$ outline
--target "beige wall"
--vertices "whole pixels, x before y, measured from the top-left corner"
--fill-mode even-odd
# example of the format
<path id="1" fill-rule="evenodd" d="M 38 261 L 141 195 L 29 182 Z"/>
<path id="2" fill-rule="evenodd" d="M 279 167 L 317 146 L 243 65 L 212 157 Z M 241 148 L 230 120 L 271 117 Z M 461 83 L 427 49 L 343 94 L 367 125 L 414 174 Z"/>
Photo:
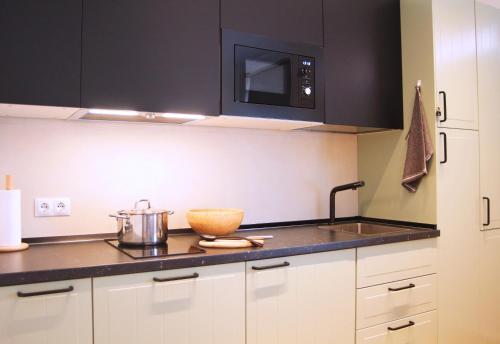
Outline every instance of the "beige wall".
<path id="1" fill-rule="evenodd" d="M 357 179 L 357 145 L 356 136 L 302 131 L 288 132 L 261 130 L 192 127 L 163 125 L 28 119 L 0 118 L 0 175 L 9 173 L 14 176 L 16 185 L 23 191 L 23 236 L 28 237 L 111 232 L 115 230 L 114 221 L 106 216 L 119 209 L 130 208 L 136 199 L 149 197 L 156 207 L 175 210 L 176 214 L 171 217 L 171 228 L 187 227 L 184 213 L 188 208 L 205 207 L 240 207 L 246 210 L 245 223 L 255 223 L 323 218 L 328 217 L 328 197 L 331 186 Z M 72 216 L 56 218 L 34 218 L 33 202 L 35 197 L 70 197 L 72 202 Z M 343 216 L 357 215 L 357 196 L 355 192 L 345 192 L 338 196 L 338 214 Z"/>
<path id="2" fill-rule="evenodd" d="M 430 223 L 436 223 L 436 180 L 435 157 L 432 162 L 429 174 L 422 182 L 417 193 L 413 194 L 409 192 L 401 186 L 401 182 L 407 145 L 405 139 L 410 123 L 417 80 L 422 80 L 422 91 L 424 99 L 424 104 L 432 137 L 435 138 L 434 70 L 433 55 L 432 8 L 431 0 L 401 0 L 402 26 L 403 78 L 405 127 L 403 131 L 397 131 L 360 135 L 358 139 L 358 152 L 359 176 L 367 182 L 367 186 L 361 189 L 359 196 L 360 215 L 371 217 Z"/>

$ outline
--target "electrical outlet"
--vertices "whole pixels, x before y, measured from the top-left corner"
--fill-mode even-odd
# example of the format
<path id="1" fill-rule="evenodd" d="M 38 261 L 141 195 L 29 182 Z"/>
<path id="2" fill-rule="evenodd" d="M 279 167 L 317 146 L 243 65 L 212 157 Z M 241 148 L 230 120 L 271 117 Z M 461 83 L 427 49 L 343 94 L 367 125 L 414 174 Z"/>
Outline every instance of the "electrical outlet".
<path id="1" fill-rule="evenodd" d="M 48 217 L 63 216 L 67 216 L 71 215 L 71 206 L 69 198 L 58 198 L 35 198 L 35 217 Z"/>
<path id="2" fill-rule="evenodd" d="M 36 198 L 35 201 L 35 216 L 38 217 L 45 217 L 54 216 L 53 204 L 53 200 L 49 198 Z"/>
<path id="3" fill-rule="evenodd" d="M 54 209 L 54 216 L 67 216 L 71 215 L 71 208 L 70 199 L 68 198 L 55 198 L 53 199 Z"/>

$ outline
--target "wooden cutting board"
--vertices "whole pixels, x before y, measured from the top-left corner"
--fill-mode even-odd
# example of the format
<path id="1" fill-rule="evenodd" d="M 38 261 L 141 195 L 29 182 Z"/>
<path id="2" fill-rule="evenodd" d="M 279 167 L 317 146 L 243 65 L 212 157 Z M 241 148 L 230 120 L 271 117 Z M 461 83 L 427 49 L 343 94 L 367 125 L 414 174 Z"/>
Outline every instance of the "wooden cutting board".
<path id="1" fill-rule="evenodd" d="M 243 248 L 252 247 L 253 245 L 248 241 L 243 239 L 241 240 L 231 240 L 217 239 L 213 241 L 201 240 L 198 242 L 199 246 L 206 248 Z M 263 244 L 265 240 L 255 240 L 255 241 Z"/>

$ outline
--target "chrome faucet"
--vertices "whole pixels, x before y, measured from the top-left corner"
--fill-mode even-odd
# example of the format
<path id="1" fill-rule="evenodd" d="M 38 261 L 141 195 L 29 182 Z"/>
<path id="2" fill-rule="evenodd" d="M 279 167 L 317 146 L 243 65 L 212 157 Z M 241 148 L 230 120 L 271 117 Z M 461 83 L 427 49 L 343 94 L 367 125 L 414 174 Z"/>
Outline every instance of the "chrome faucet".
<path id="1" fill-rule="evenodd" d="M 337 186 L 332 189 L 330 193 L 330 224 L 334 224 L 336 222 L 335 211 L 335 197 L 337 192 L 351 189 L 355 190 L 366 185 L 364 181 L 358 181 L 351 183 Z"/>

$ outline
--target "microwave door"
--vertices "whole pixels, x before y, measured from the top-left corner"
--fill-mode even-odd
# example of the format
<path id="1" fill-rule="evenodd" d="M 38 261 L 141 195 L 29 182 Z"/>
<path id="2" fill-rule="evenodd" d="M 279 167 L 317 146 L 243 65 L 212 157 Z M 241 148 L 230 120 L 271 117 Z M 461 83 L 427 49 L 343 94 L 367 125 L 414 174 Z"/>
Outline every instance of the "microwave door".
<path id="1" fill-rule="evenodd" d="M 240 71 L 237 83 L 239 83 L 239 101 L 245 103 L 290 106 L 291 100 L 291 58 L 285 54 L 260 49 L 244 47 L 240 47 L 241 51 L 238 51 L 236 62 Z"/>

